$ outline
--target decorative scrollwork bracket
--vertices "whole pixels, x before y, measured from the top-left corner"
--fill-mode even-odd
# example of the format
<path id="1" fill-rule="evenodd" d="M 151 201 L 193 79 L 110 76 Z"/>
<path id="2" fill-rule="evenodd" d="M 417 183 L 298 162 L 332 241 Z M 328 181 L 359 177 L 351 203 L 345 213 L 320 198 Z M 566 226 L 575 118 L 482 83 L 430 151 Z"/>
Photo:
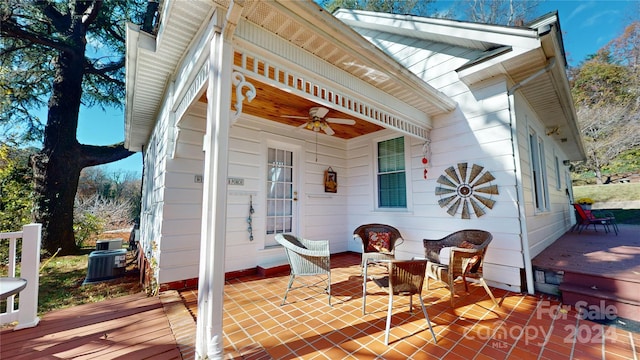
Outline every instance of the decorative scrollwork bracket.
<path id="1" fill-rule="evenodd" d="M 256 95 L 256 91 L 254 85 L 247 81 L 242 73 L 235 71 L 232 74 L 232 82 L 235 87 L 236 95 L 236 101 L 234 106 L 235 112 L 231 114 L 232 119 L 232 123 L 236 121 L 242 112 L 243 102 L 246 96 L 247 101 L 250 102 L 254 99 Z M 244 94 L 242 89 L 246 87 Z"/>

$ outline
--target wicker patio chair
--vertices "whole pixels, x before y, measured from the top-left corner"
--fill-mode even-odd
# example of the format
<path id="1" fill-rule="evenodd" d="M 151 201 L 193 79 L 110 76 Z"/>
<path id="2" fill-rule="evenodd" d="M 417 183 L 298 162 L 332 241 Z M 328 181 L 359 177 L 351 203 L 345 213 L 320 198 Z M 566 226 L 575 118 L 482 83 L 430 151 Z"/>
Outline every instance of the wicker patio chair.
<path id="1" fill-rule="evenodd" d="M 388 275 L 381 277 L 372 277 L 371 280 L 377 285 L 389 294 L 385 335 L 385 345 L 388 345 L 394 295 L 398 295 L 409 296 L 409 312 L 413 315 L 413 305 L 412 303 L 413 295 L 417 295 L 421 305 L 422 310 L 432 335 L 435 342 L 437 342 L 422 296 L 422 290 L 425 278 L 425 273 L 427 264 L 427 260 L 375 260 L 369 259 L 368 262 L 373 263 L 384 264 L 388 266 Z M 367 266 L 365 266 L 365 276 L 363 282 L 363 315 L 366 315 L 367 275 Z"/>
<path id="2" fill-rule="evenodd" d="M 584 210 L 580 204 L 575 203 L 573 204 L 576 214 L 576 221 L 577 221 L 572 230 L 578 230 L 579 233 L 590 225 L 593 225 L 595 231 L 597 231 L 596 225 L 602 225 L 606 233 L 608 233 L 610 225 L 617 236 L 618 233 L 618 229 L 615 217 L 611 212 L 599 211 L 592 211 Z"/>
<path id="3" fill-rule="evenodd" d="M 290 267 L 290 279 L 281 305 L 284 305 L 289 291 L 295 289 L 316 287 L 321 283 L 326 284 L 324 291 L 328 293 L 329 306 L 331 306 L 331 276 L 330 259 L 329 242 L 326 240 L 309 240 L 297 237 L 290 234 L 277 234 L 274 239 L 284 247 Z M 320 276 L 318 281 L 311 283 L 298 280 L 302 285 L 295 287 L 292 286 L 297 276 Z"/>
<path id="4" fill-rule="evenodd" d="M 367 263 L 367 259 L 379 260 L 384 259 L 390 260 L 395 258 L 395 248 L 404 242 L 400 233 L 395 227 L 389 225 L 373 223 L 362 225 L 355 229 L 353 233 L 354 240 L 360 241 L 362 248 L 361 275 L 364 273 L 364 269 Z"/>
<path id="5" fill-rule="evenodd" d="M 451 294 L 451 305 L 454 306 L 455 286 L 455 282 L 460 276 L 465 286 L 465 290 L 468 294 L 467 278 L 476 279 L 480 283 L 496 305 L 500 305 L 490 290 L 483 277 L 482 268 L 484 256 L 488 246 L 492 239 L 491 233 L 481 230 L 468 229 L 455 232 L 439 240 L 424 239 L 423 243 L 425 251 L 425 256 L 428 261 L 426 275 L 427 273 L 427 288 L 430 288 L 429 279 L 441 281 L 446 283 L 449 287 Z M 446 248 L 450 253 L 447 261 L 446 256 L 447 250 L 441 255 L 441 251 Z"/>

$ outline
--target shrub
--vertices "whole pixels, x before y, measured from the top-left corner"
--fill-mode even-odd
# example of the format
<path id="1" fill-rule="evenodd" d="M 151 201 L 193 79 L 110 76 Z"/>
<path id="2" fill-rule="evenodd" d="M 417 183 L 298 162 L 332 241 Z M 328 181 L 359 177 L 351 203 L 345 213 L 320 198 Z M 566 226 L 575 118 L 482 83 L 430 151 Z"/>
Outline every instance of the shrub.
<path id="1" fill-rule="evenodd" d="M 98 235 L 104 231 L 104 225 L 105 221 L 97 215 L 93 214 L 89 212 L 85 212 L 74 216 L 74 223 L 73 228 L 75 236 L 75 240 L 78 247 L 83 247 L 86 241 L 93 237 Z"/>
<path id="2" fill-rule="evenodd" d="M 594 200 L 590 198 L 579 198 L 578 200 L 577 198 L 577 203 L 583 205 L 592 205 L 594 202 Z"/>

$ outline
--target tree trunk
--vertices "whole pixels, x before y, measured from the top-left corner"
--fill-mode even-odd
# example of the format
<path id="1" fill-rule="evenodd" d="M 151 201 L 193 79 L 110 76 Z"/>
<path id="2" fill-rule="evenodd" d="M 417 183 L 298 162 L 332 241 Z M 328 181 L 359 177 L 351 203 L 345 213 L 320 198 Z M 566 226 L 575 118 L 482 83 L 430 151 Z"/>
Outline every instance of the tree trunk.
<path id="1" fill-rule="evenodd" d="M 32 161 L 35 181 L 36 207 L 34 213 L 35 221 L 42 224 L 42 247 L 52 254 L 60 247 L 60 255 L 75 253 L 78 249 L 75 240 L 73 229 L 73 217 L 74 202 L 81 168 L 78 164 L 78 156 L 74 155 L 71 149 L 64 150 L 48 151 L 44 149 L 39 153 L 33 156 Z"/>
<path id="2" fill-rule="evenodd" d="M 72 254 L 78 250 L 73 231 L 73 212 L 80 172 L 85 167 L 107 163 L 125 158 L 133 153 L 125 149 L 122 144 L 111 146 L 92 146 L 79 144 L 76 137 L 79 112 L 82 96 L 82 84 L 84 75 L 85 29 L 79 21 L 83 17 L 75 17 L 72 24 L 65 50 L 61 50 L 58 57 L 53 63 L 56 73 L 52 86 L 51 98 L 48 105 L 49 109 L 42 150 L 32 157 L 32 166 L 34 173 L 35 206 L 34 213 L 34 221 L 42 224 L 42 248 L 53 254 L 60 248 L 60 254 Z"/>
<path id="3" fill-rule="evenodd" d="M 597 185 L 601 185 L 603 184 L 602 177 L 602 173 L 600 169 L 599 168 L 595 170 L 596 183 Z"/>

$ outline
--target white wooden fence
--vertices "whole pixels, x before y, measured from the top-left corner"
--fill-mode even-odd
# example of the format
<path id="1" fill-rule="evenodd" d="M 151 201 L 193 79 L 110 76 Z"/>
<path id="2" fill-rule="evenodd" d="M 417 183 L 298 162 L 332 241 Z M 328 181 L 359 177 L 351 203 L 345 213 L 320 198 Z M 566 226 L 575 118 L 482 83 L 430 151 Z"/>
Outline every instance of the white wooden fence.
<path id="1" fill-rule="evenodd" d="M 14 330 L 36 326 L 39 321 L 37 314 L 39 282 L 40 251 L 41 235 L 41 224 L 29 224 L 24 226 L 21 232 L 0 233 L 0 246 L 4 247 L 8 245 L 8 270 L 7 277 L 16 277 L 16 254 L 18 239 L 22 239 L 20 274 L 19 276 L 27 281 L 27 285 L 18 295 L 14 295 L 6 299 L 6 308 L 0 314 L 0 324 L 5 324 L 17 321 L 18 323 Z M 16 296 L 18 296 L 18 307 L 16 310 L 14 301 Z"/>

